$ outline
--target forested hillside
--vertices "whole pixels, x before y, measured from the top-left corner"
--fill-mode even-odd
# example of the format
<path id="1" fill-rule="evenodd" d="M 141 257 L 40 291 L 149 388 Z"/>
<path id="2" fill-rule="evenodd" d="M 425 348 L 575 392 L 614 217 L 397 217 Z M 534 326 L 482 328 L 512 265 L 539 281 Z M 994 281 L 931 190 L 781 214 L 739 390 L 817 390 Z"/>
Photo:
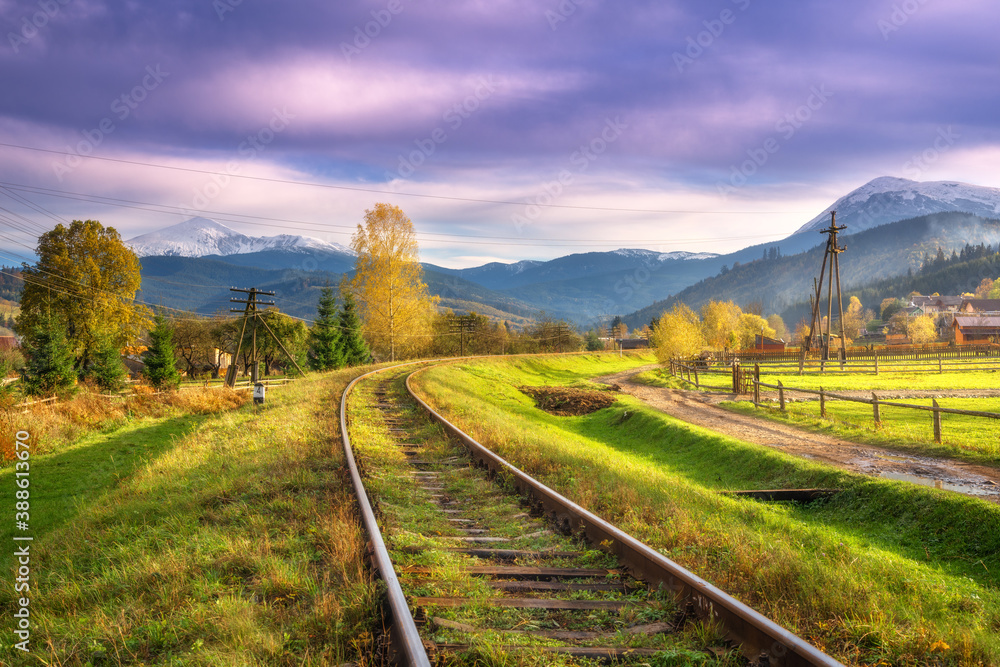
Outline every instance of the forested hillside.
<path id="1" fill-rule="evenodd" d="M 840 236 L 840 245 L 847 248 L 840 256 L 841 282 L 845 292 L 863 289 L 874 281 L 906 280 L 908 273 L 919 274 L 926 258 L 935 256 L 939 247 L 947 258 L 963 249 L 967 244 L 996 246 L 1000 240 L 1000 221 L 959 213 L 940 213 L 902 221 L 868 230 L 857 234 Z M 642 326 L 680 301 L 695 309 L 710 300 L 733 301 L 740 305 L 760 300 L 766 313 L 787 311 L 803 303 L 808 304 L 808 296 L 813 290 L 813 280 L 818 277 L 824 254 L 823 246 L 793 255 L 758 259 L 753 262 L 726 267 L 717 275 L 698 282 L 675 295 L 656 302 L 622 318 L 631 327 Z M 944 294 L 948 287 L 930 289 Z"/>

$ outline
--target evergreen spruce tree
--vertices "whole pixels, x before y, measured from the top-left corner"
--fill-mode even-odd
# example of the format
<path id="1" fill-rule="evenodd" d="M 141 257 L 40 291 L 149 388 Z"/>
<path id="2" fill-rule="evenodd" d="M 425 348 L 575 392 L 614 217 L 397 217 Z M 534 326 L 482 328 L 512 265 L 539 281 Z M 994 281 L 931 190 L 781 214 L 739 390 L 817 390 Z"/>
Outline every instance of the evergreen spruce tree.
<path id="1" fill-rule="evenodd" d="M 76 385 L 77 375 L 74 366 L 75 360 L 66 337 L 65 325 L 56 318 L 47 316 L 36 324 L 33 330 L 32 342 L 27 363 L 22 371 L 22 381 L 25 394 L 35 396 L 67 391 Z"/>
<path id="2" fill-rule="evenodd" d="M 308 364 L 311 369 L 319 371 L 336 369 L 344 365 L 341 356 L 341 337 L 335 297 L 332 287 L 326 286 L 322 291 L 317 310 L 318 316 L 313 326 L 309 332 Z"/>
<path id="3" fill-rule="evenodd" d="M 128 375 L 128 371 L 121 358 L 121 352 L 110 337 L 105 335 L 98 337 L 87 373 L 87 377 L 92 378 L 99 388 L 106 391 L 119 391 L 125 386 Z"/>
<path id="4" fill-rule="evenodd" d="M 339 319 L 340 329 L 340 355 L 343 365 L 352 366 L 368 363 L 372 355 L 361 333 L 361 323 L 356 310 L 356 305 L 352 296 L 349 292 L 345 291 Z"/>
<path id="5" fill-rule="evenodd" d="M 158 314 L 154 317 L 155 326 L 150 332 L 150 346 L 146 354 L 143 374 L 156 389 L 174 389 L 179 385 L 180 375 L 176 367 L 176 358 L 172 340 L 173 331 L 163 316 Z"/>

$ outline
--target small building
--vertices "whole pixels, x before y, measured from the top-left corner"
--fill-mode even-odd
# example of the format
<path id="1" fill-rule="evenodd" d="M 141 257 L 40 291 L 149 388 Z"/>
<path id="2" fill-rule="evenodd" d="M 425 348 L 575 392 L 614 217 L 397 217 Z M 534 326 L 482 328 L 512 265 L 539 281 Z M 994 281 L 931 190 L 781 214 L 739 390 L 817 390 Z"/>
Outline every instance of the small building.
<path id="1" fill-rule="evenodd" d="M 913 296 L 909 305 L 919 308 L 925 314 L 950 313 L 957 312 L 962 306 L 964 299 L 960 296 Z"/>
<path id="2" fill-rule="evenodd" d="M 754 342 L 754 350 L 759 351 L 764 351 L 785 352 L 786 343 L 781 339 L 776 339 L 756 334 Z"/>
<path id="3" fill-rule="evenodd" d="M 886 337 L 886 341 L 885 341 L 887 345 L 910 345 L 911 343 L 910 339 L 908 338 L 906 334 L 887 334 Z"/>
<path id="4" fill-rule="evenodd" d="M 617 341 L 621 350 L 649 349 L 650 345 L 648 339 L 642 338 L 635 339 L 617 339 Z"/>
<path id="5" fill-rule="evenodd" d="M 964 298 L 959 311 L 965 313 L 996 313 L 1000 314 L 1000 299 L 992 299 Z"/>
<path id="6" fill-rule="evenodd" d="M 956 345 L 971 344 L 984 344 L 1000 342 L 1000 316 L 989 317 L 985 316 L 965 316 L 959 315 L 954 318 L 953 326 L 955 335 L 955 341 Z"/>
<path id="7" fill-rule="evenodd" d="M 16 336 L 0 336 L 0 350 L 10 350 L 19 349 L 20 345 L 18 340 Z"/>

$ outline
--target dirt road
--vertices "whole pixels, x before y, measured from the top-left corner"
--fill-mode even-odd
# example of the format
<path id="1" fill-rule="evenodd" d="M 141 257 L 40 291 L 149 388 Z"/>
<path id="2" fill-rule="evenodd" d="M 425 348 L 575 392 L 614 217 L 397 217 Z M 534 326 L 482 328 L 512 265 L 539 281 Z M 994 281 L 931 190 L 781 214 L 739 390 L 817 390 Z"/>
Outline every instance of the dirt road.
<path id="1" fill-rule="evenodd" d="M 630 380 L 639 371 L 629 371 L 599 378 L 598 382 L 620 385 L 621 390 L 674 417 L 745 441 L 767 446 L 798 456 L 818 461 L 863 474 L 904 480 L 931 486 L 940 483 L 941 488 L 983 498 L 1000 504 L 1000 469 L 953 460 L 913 455 L 806 431 L 767 420 L 729 412 L 715 405 L 722 395 L 651 387 Z"/>

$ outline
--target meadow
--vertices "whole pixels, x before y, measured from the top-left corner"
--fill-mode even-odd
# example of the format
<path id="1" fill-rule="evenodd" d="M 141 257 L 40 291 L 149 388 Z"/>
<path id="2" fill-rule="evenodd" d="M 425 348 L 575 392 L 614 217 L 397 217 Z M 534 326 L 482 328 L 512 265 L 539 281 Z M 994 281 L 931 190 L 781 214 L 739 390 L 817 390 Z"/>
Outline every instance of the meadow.
<path id="1" fill-rule="evenodd" d="M 5 413 L 4 433 L 30 432 L 30 532 L 30 579 L 31 637 L 27 652 L 13 648 L 10 633 L 0 648 L 0 665 L 170 664 L 175 665 L 324 665 L 346 663 L 369 653 L 377 625 L 377 585 L 371 580 L 364 558 L 365 539 L 355 519 L 349 483 L 344 484 L 335 402 L 356 370 L 314 375 L 268 392 L 265 406 L 253 406 L 246 392 L 198 389 L 118 401 L 83 394 L 65 403 Z M 12 584 L 0 586 L 0 614 L 11 620 L 17 601 Z M 15 490 L 13 461 L 0 467 L 0 489 L 11 499 Z M 3 549 L 0 566 L 5 578 L 14 570 L 13 549 Z M 0 540 L 12 545 L 13 514 L 0 530 Z"/>
<path id="2" fill-rule="evenodd" d="M 894 665 L 990 665 L 1000 663 L 1000 508 L 983 501 L 914 485 L 852 474 L 720 435 L 670 418 L 624 395 L 612 406 L 581 417 L 557 417 L 542 411 L 517 387 L 547 385 L 593 387 L 588 378 L 607 373 L 598 354 L 591 359 L 574 357 L 463 362 L 423 371 L 413 379 L 417 390 L 471 435 L 521 468 L 754 607 L 846 663 Z M 730 489 L 834 487 L 843 490 L 831 499 L 804 505 L 738 499 L 719 493 Z"/>
<path id="3" fill-rule="evenodd" d="M 826 416 L 821 418 L 819 400 L 787 402 L 784 414 L 772 400 L 758 408 L 748 401 L 726 402 L 720 406 L 745 414 L 763 417 L 809 430 L 830 434 L 857 442 L 868 443 L 918 455 L 955 458 L 986 465 L 1000 466 L 1000 420 L 987 418 L 943 413 L 941 417 L 941 444 L 935 443 L 932 413 L 927 411 L 880 405 L 880 425 L 875 425 L 872 405 L 827 399 Z M 941 408 L 994 413 L 1000 414 L 1000 398 L 969 399 L 943 398 L 937 401 Z M 905 398 L 893 402 L 931 407 L 931 399 Z"/>

